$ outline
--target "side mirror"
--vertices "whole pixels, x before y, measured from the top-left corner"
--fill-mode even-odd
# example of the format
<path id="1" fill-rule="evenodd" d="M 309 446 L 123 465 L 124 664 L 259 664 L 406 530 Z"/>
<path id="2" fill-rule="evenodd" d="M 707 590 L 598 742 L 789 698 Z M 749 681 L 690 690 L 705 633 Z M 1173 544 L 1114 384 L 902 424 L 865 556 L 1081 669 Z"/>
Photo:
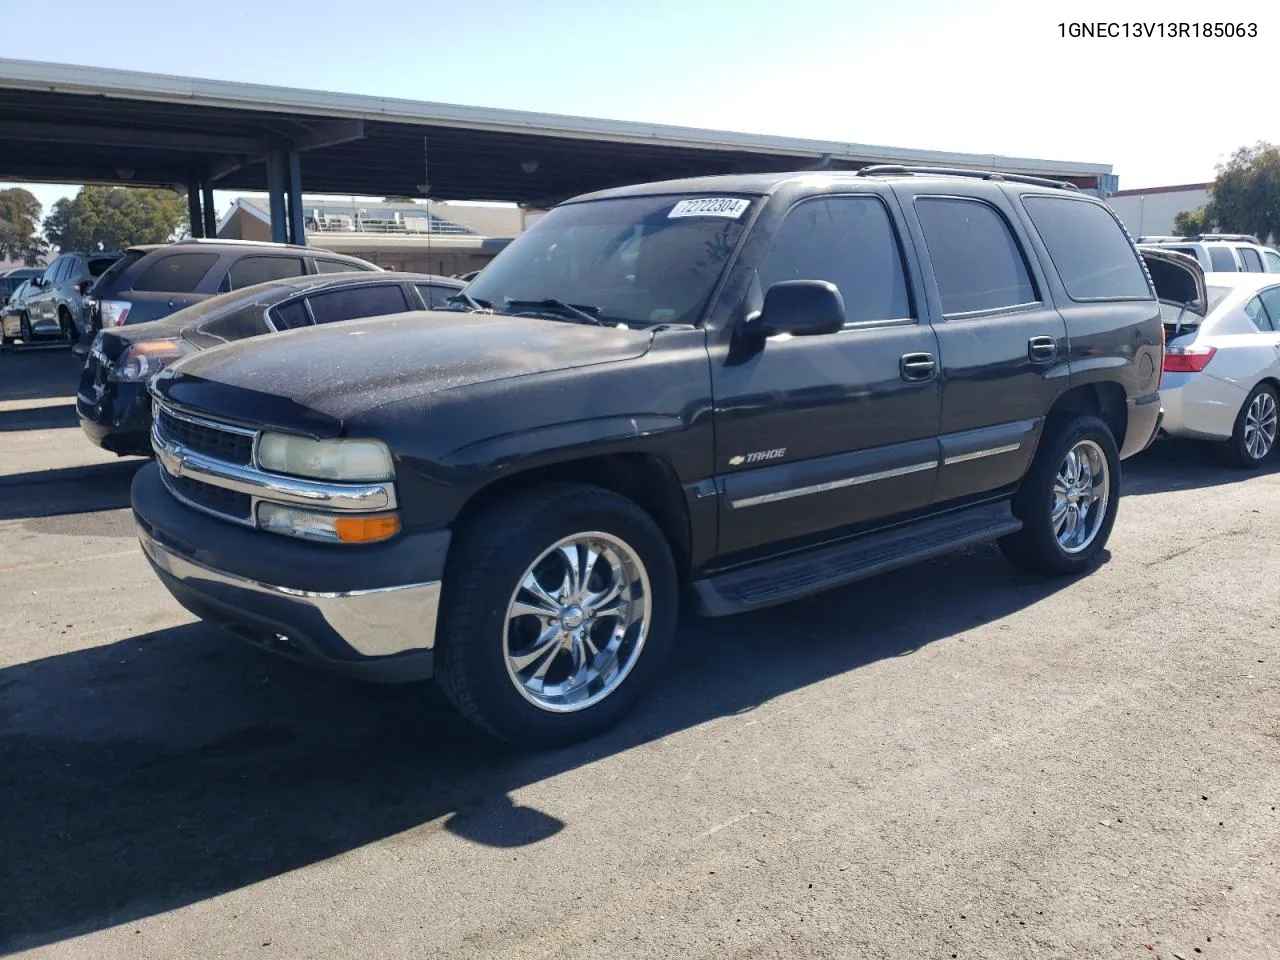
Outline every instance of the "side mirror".
<path id="1" fill-rule="evenodd" d="M 846 318 L 842 297 L 837 287 L 828 281 L 812 280 L 794 280 L 775 283 L 766 292 L 761 313 L 749 322 L 746 330 L 757 336 L 768 337 L 786 333 L 796 336 L 808 336 L 835 333 L 843 328 Z"/>

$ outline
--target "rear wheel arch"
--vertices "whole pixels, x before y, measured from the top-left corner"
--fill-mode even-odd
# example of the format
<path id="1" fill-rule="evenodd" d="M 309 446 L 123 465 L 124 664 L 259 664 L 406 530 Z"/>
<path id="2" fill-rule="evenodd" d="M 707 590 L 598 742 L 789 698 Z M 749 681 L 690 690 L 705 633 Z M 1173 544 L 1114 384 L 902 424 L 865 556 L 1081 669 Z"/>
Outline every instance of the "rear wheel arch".
<path id="1" fill-rule="evenodd" d="M 1105 423 L 1111 432 L 1118 448 L 1123 449 L 1128 422 L 1127 411 L 1127 396 L 1123 387 L 1119 383 L 1103 382 L 1083 384 L 1070 388 L 1056 399 L 1048 414 L 1050 421 L 1085 415 L 1097 416 Z"/>

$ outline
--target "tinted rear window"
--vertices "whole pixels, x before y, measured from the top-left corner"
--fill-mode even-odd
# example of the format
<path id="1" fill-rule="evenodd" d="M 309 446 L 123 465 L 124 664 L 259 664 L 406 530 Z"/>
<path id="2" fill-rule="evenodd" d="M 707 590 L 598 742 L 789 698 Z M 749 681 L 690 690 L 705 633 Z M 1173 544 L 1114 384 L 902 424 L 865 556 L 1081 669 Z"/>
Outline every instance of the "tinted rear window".
<path id="1" fill-rule="evenodd" d="M 1210 246 L 1208 250 L 1212 272 L 1239 272 L 1230 248 L 1220 246 Z"/>
<path id="2" fill-rule="evenodd" d="M 403 312 L 409 309 L 400 286 L 393 284 L 365 287 L 320 293 L 307 297 L 315 324 L 336 322 L 344 320 Z"/>
<path id="3" fill-rule="evenodd" d="M 302 258 L 253 256 L 240 259 L 230 269 L 228 275 L 229 288 L 233 290 L 268 281 L 300 276 L 306 274 Z"/>
<path id="4" fill-rule="evenodd" d="M 1238 251 L 1242 260 L 1246 272 L 1256 272 L 1260 273 L 1265 272 L 1261 258 L 1258 252 L 1251 248 L 1241 247 Z"/>
<path id="5" fill-rule="evenodd" d="M 1038 301 L 1024 258 L 1004 217 L 988 203 L 970 199 L 923 197 L 917 200 L 916 209 L 933 267 L 944 314 L 967 313 L 1033 303 Z"/>
<path id="6" fill-rule="evenodd" d="M 97 278 L 103 275 L 119 258 L 93 258 L 88 261 L 88 269 L 90 277 Z"/>
<path id="7" fill-rule="evenodd" d="M 162 257 L 143 270 L 142 274 L 133 285 L 134 290 L 144 292 L 188 293 L 196 290 L 200 282 L 218 259 L 218 255 L 213 253 L 184 253 Z"/>
<path id="8" fill-rule="evenodd" d="M 101 291 L 107 290 L 123 272 L 137 262 L 146 255 L 143 251 L 132 250 L 126 252 L 123 256 L 112 262 L 99 278 L 95 288 Z"/>
<path id="9" fill-rule="evenodd" d="M 312 321 L 304 301 L 300 300 L 276 307 L 272 311 L 272 318 L 275 325 L 278 329 L 294 329 L 311 325 Z"/>
<path id="10" fill-rule="evenodd" d="M 1101 206 L 1087 201 L 1056 197 L 1024 196 L 1022 203 L 1044 244 L 1069 296 L 1075 300 L 1149 298 L 1151 294 L 1140 263 L 1128 238 L 1113 216 Z"/>
<path id="11" fill-rule="evenodd" d="M 351 263 L 340 261 L 315 258 L 316 273 L 322 274 L 357 271 L 366 272 L 369 268 L 355 263 Z"/>

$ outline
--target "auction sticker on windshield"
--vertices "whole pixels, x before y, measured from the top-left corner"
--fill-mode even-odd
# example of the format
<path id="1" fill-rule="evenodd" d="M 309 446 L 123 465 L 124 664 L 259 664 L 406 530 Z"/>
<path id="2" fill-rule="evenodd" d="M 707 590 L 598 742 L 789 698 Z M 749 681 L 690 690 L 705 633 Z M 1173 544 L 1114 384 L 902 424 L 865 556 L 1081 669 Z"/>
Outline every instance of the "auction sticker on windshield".
<path id="1" fill-rule="evenodd" d="M 740 198 L 698 198 L 679 201 L 668 214 L 668 218 L 701 216 L 722 217 L 736 219 L 750 206 L 750 200 Z"/>

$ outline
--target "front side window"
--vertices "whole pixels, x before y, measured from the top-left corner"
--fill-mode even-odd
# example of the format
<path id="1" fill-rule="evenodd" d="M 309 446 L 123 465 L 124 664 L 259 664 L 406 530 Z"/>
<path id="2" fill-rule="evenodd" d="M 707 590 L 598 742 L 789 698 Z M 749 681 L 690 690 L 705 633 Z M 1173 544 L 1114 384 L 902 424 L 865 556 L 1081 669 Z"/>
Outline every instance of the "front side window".
<path id="1" fill-rule="evenodd" d="M 187 253 L 170 255 L 159 259 L 143 271 L 133 286 L 133 290 L 178 293 L 194 292 L 203 278 L 218 259 L 218 255 L 213 253 Z"/>
<path id="2" fill-rule="evenodd" d="M 960 198 L 920 197 L 915 206 L 933 268 L 944 315 L 962 314 L 1031 304 L 1038 301 L 1024 257 L 1004 217 L 993 207 L 982 201 Z"/>
<path id="3" fill-rule="evenodd" d="M 1244 310 L 1256 327 L 1262 332 L 1272 332 L 1275 328 L 1260 297 L 1255 296 L 1246 303 Z"/>
<path id="4" fill-rule="evenodd" d="M 305 266 L 302 258 L 253 256 L 242 258 L 233 264 L 228 273 L 227 283 L 230 290 L 234 290 L 260 283 L 305 275 Z"/>
<path id="5" fill-rule="evenodd" d="M 875 196 L 830 196 L 801 201 L 786 214 L 757 270 L 762 294 L 775 283 L 792 280 L 824 280 L 832 283 L 840 290 L 848 323 L 910 318 L 912 314 L 903 263 L 895 229 L 883 202 Z"/>
<path id="6" fill-rule="evenodd" d="M 1230 248 L 1223 246 L 1211 246 L 1207 248 L 1210 260 L 1210 269 L 1214 272 L 1239 272 Z"/>
<path id="7" fill-rule="evenodd" d="M 1261 258 L 1255 249 L 1246 247 L 1240 247 L 1238 251 L 1242 261 L 1245 272 L 1256 272 L 1260 273 L 1265 272 Z"/>
<path id="8" fill-rule="evenodd" d="M 1074 300 L 1091 300 L 1149 298 L 1151 294 L 1139 261 L 1127 236 L 1111 214 L 1100 205 L 1083 200 L 1042 196 L 1024 196 L 1022 204 L 1047 250 L 1069 296 Z"/>
<path id="9" fill-rule="evenodd" d="M 383 284 L 376 286 L 362 287 L 317 293 L 307 298 L 315 324 L 322 324 L 358 318 L 378 316 L 408 311 L 409 307 L 399 284 Z"/>
<path id="10" fill-rule="evenodd" d="M 701 195 L 634 196 L 566 204 L 551 210 L 503 250 L 468 287 L 469 297 L 500 312 L 530 314 L 551 319 L 588 322 L 581 314 L 609 324 L 697 323 L 743 230 L 753 201 L 749 198 Z M 535 306 L 550 299 L 574 307 L 578 315 L 560 307 Z"/>
<path id="11" fill-rule="evenodd" d="M 65 264 L 65 260 L 59 258 L 49 265 L 42 276 L 42 283 L 47 286 L 55 282 L 55 278 L 61 273 Z"/>

